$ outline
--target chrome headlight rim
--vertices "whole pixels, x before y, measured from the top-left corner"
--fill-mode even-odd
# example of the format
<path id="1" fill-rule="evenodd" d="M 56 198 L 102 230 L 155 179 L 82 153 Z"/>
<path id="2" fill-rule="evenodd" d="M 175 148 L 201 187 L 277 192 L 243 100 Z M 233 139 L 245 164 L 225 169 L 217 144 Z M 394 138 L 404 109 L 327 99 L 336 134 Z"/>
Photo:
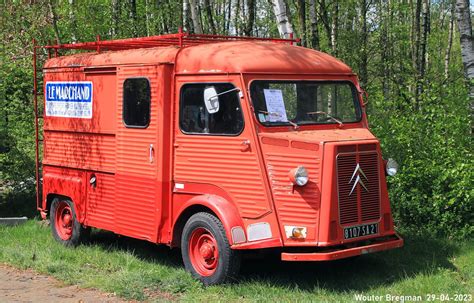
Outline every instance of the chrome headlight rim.
<path id="1" fill-rule="evenodd" d="M 290 171 L 290 178 L 293 183 L 294 184 L 301 187 L 301 186 L 305 186 L 308 182 L 309 181 L 309 177 L 307 169 L 303 166 L 298 166 Z"/>
<path id="2" fill-rule="evenodd" d="M 392 158 L 389 158 L 386 163 L 386 173 L 387 175 L 392 177 L 396 175 L 398 172 L 399 166 L 397 162 L 397 161 Z"/>

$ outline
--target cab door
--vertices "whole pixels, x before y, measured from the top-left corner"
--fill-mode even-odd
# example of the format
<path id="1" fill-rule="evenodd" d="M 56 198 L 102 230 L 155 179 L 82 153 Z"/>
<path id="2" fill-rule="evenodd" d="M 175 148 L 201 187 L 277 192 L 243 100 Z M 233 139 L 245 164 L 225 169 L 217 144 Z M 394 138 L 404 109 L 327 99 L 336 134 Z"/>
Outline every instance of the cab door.
<path id="1" fill-rule="evenodd" d="M 157 229 L 160 219 L 160 214 L 157 206 L 161 199 L 161 184 L 158 179 L 160 144 L 158 129 L 162 118 L 161 112 L 162 96 L 160 86 L 161 75 L 157 66 L 142 66 L 138 67 L 122 67 L 118 69 L 118 82 L 116 144 L 116 198 L 114 208 L 115 216 L 115 232 L 123 235 L 157 242 Z"/>
<path id="2" fill-rule="evenodd" d="M 260 218 L 271 211 L 270 201 L 258 155 L 258 150 L 249 120 L 249 115 L 244 103 L 243 95 L 240 91 L 241 85 L 239 78 L 225 75 L 220 76 L 201 76 L 197 82 L 196 78 L 180 77 L 177 80 L 176 97 L 179 101 L 179 109 L 176 113 L 174 175 L 175 185 L 174 189 L 175 199 L 182 198 L 181 194 L 191 193 L 196 194 L 216 194 L 236 204 L 242 217 L 251 219 Z M 204 98 L 206 88 L 213 88 L 215 97 L 211 96 L 206 97 L 218 101 L 219 105 L 212 109 L 205 105 Z M 271 234 L 265 236 L 271 237 Z"/>

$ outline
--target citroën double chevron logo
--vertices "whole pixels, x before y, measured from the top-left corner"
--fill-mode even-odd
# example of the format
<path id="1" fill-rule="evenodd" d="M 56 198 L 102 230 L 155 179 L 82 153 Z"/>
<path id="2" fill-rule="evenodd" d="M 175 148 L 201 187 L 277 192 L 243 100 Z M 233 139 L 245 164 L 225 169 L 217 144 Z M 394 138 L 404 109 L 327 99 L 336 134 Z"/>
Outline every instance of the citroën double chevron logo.
<path id="1" fill-rule="evenodd" d="M 349 185 L 354 179 L 354 183 L 350 193 L 349 192 L 349 196 L 352 194 L 355 189 L 357 184 L 359 183 L 368 193 L 369 191 L 361 177 L 361 176 L 366 180 L 364 181 L 368 181 L 368 179 L 365 174 L 361 168 L 359 163 L 357 163 L 357 164 L 351 178 L 349 182 Z M 354 178 L 355 176 L 355 180 Z"/>

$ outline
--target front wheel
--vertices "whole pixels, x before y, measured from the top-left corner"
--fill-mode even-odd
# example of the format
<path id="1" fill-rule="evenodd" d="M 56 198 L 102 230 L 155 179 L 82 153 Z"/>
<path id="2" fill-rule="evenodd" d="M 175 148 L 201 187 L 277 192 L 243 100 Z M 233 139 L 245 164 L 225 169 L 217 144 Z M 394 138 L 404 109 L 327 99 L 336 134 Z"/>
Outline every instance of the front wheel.
<path id="1" fill-rule="evenodd" d="M 77 220 L 73 205 L 73 203 L 69 200 L 61 198 L 56 198 L 52 201 L 50 218 L 52 233 L 53 237 L 59 242 L 66 246 L 76 246 L 84 241 L 90 233 L 90 228 L 83 227 Z"/>
<path id="2" fill-rule="evenodd" d="M 222 223 L 212 214 L 202 212 L 194 215 L 188 220 L 184 227 L 181 242 L 182 255 L 185 268 L 196 278 L 203 282 L 204 285 L 211 285 L 223 283 L 230 281 L 236 277 L 240 268 L 240 255 L 238 251 L 231 249 Z"/>

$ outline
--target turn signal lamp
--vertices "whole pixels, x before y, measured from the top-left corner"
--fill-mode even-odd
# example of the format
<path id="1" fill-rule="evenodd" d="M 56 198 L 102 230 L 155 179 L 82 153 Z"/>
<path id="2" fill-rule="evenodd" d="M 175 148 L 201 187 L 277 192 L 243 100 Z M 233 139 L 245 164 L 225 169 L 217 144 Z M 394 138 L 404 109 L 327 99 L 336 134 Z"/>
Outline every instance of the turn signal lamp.
<path id="1" fill-rule="evenodd" d="M 294 226 L 285 226 L 285 231 L 287 238 L 298 239 L 305 239 L 307 235 L 307 229 L 306 227 Z"/>
<path id="2" fill-rule="evenodd" d="M 299 239 L 304 238 L 304 229 L 302 228 L 293 228 L 292 232 L 292 236 L 293 238 L 297 238 Z"/>

